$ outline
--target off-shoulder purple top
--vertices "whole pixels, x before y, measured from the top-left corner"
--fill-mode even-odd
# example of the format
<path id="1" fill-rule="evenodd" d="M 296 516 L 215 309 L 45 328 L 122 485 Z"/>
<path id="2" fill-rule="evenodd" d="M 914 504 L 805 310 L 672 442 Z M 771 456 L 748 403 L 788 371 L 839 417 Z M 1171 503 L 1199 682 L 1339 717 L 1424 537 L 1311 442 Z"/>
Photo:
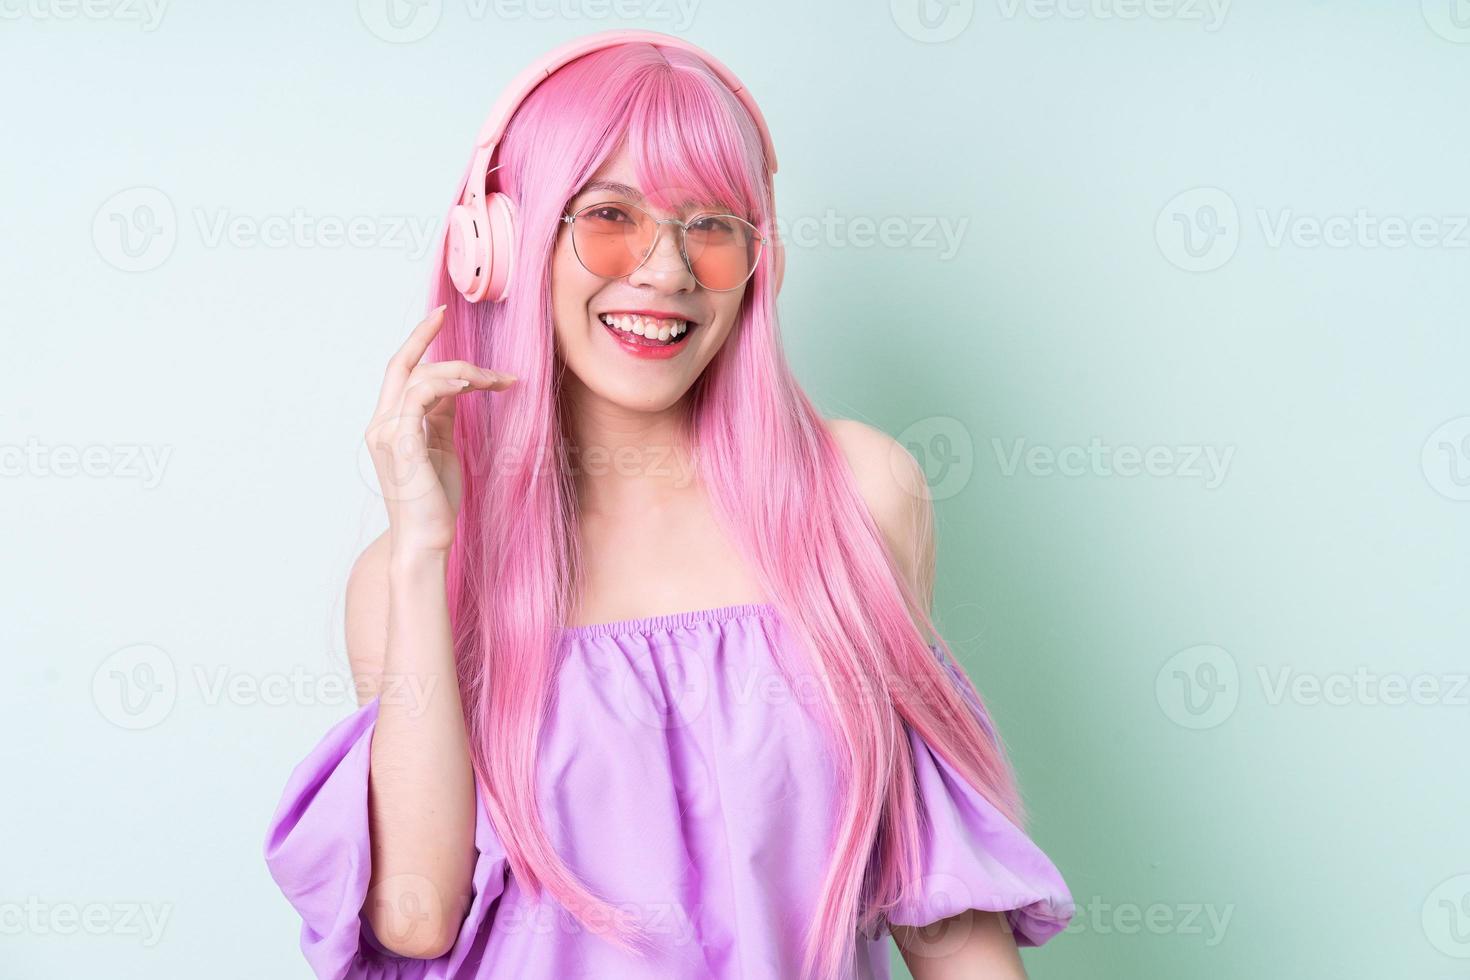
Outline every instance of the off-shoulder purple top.
<path id="1" fill-rule="evenodd" d="M 634 912 L 660 944 L 657 953 L 639 960 L 589 931 L 550 898 L 535 904 L 510 874 L 506 854 L 478 794 L 472 901 L 451 950 L 433 960 L 398 957 L 381 946 L 361 914 L 371 872 L 368 824 L 369 752 L 379 702 L 374 699 L 331 728 L 291 774 L 269 828 L 264 855 L 271 874 L 303 920 L 299 942 L 319 978 L 503 978 L 507 980 L 789 980 L 799 973 L 804 935 L 831 852 L 834 781 L 808 692 L 784 684 L 774 654 L 793 639 L 773 604 L 755 603 L 561 629 L 563 650 L 551 720 L 540 749 L 540 801 L 551 839 L 572 870 L 625 911 Z M 1066 884 L 1049 858 L 909 729 L 926 819 L 922 832 L 924 876 L 889 923 L 922 926 L 970 908 L 1005 912 L 1019 946 L 1039 946 L 1067 926 L 1074 908 Z M 886 928 L 873 937 L 854 935 L 856 976 L 865 980 L 890 978 Z"/>

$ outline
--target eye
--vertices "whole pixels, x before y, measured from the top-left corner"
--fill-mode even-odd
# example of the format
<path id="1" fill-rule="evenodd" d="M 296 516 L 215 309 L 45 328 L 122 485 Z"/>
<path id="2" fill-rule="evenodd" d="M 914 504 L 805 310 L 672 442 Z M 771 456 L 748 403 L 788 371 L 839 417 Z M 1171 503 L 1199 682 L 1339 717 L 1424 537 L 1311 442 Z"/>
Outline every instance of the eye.
<path id="1" fill-rule="evenodd" d="M 603 204 L 593 206 L 583 212 L 583 215 L 598 222 L 607 222 L 612 223 L 627 222 L 632 220 L 625 210 L 616 204 Z"/>
<path id="2" fill-rule="evenodd" d="M 690 226 L 691 230 L 709 233 L 730 234 L 734 229 L 734 223 L 730 220 L 721 216 L 705 216 L 696 219 Z"/>

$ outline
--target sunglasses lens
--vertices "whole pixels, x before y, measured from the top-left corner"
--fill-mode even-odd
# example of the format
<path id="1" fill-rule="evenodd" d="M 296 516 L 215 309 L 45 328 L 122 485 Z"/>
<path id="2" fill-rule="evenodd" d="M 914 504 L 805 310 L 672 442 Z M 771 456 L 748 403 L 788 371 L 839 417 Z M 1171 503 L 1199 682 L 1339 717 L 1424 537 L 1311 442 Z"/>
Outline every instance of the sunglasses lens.
<path id="1" fill-rule="evenodd" d="M 622 278 L 637 269 L 648 254 L 660 226 L 649 214 L 631 205 L 609 202 L 589 206 L 576 213 L 572 226 L 573 248 L 579 260 L 592 274 L 608 278 Z M 738 287 L 750 277 L 759 259 L 761 245 L 758 231 L 753 225 L 733 215 L 704 215 L 691 222 L 685 235 L 685 249 L 693 275 L 703 287 L 713 290 L 729 290 Z"/>
<path id="2" fill-rule="evenodd" d="M 686 251 L 696 279 L 707 288 L 713 290 L 730 290 L 745 282 L 754 270 L 759 254 L 760 245 L 757 229 L 740 218 L 730 215 L 701 216 L 691 223 L 686 235 Z"/>
<path id="3" fill-rule="evenodd" d="M 647 252 L 656 227 L 646 214 L 619 204 L 608 203 L 590 206 L 577 213 L 572 229 L 574 249 L 580 261 L 593 274 L 609 278 L 618 278 L 630 274 L 639 264 Z"/>

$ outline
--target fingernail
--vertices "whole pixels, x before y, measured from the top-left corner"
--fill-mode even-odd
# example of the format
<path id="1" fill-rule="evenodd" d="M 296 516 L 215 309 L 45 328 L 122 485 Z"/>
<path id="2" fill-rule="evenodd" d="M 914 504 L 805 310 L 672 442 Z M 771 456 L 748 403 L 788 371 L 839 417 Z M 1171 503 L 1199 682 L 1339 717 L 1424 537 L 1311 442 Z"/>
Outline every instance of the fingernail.
<path id="1" fill-rule="evenodd" d="M 443 304 L 430 311 L 430 316 L 439 313 L 443 311 L 447 308 L 447 304 Z"/>

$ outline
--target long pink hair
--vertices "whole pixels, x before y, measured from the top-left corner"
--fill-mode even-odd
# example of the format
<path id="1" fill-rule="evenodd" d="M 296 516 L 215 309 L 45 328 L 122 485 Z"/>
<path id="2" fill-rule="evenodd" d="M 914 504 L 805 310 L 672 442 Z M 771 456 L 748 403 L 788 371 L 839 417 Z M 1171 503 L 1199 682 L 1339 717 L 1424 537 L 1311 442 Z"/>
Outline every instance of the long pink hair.
<path id="1" fill-rule="evenodd" d="M 564 436 L 560 362 L 554 348 L 549 268 L 564 206 L 608 158 L 625 145 L 650 204 L 675 211 L 686 194 L 730 203 L 769 235 L 775 230 L 761 142 L 751 117 L 702 60 L 682 51 L 633 42 L 582 56 L 545 80 L 518 109 L 501 144 L 496 182 L 518 205 L 513 284 L 505 302 L 469 304 L 453 289 L 439 256 L 428 305 L 449 304 L 430 359 L 461 358 L 519 376 L 513 392 L 460 395 L 455 435 L 465 479 L 457 536 L 448 561 L 448 588 L 460 687 L 477 778 L 516 879 L 533 895 L 542 887 L 590 929 L 636 953 L 647 949 L 647 933 L 613 915 L 618 897 L 595 894 L 558 858 L 538 810 L 535 762 L 555 678 L 558 636 L 582 581 L 576 494 Z M 741 550 L 803 648 L 800 663 L 781 666 L 812 676 L 828 694 L 816 711 L 830 736 L 840 791 L 831 861 L 807 935 L 802 976 L 822 980 L 851 976 L 856 937 L 869 934 L 919 878 L 919 803 L 905 721 L 1012 822 L 1023 823 L 1022 805 L 1004 748 L 983 726 L 983 703 L 886 549 L 839 449 L 786 363 L 778 329 L 770 264 L 764 257 L 746 288 L 736 328 L 690 391 L 685 433 L 721 526 Z M 938 659 L 915 621 L 937 637 Z"/>

